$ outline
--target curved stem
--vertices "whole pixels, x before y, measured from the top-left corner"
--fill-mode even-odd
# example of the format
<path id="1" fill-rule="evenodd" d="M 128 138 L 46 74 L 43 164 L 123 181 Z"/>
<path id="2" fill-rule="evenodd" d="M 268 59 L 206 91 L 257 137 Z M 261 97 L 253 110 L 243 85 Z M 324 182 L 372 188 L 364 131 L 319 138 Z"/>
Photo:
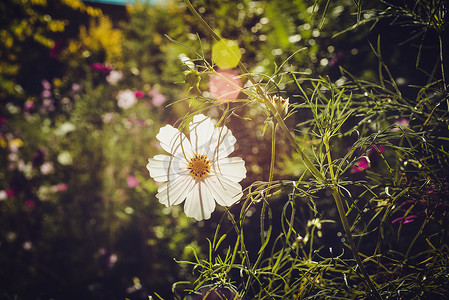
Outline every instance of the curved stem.
<path id="1" fill-rule="evenodd" d="M 330 136 L 326 133 L 323 140 L 325 146 L 329 168 L 329 172 L 332 180 L 331 191 L 336 204 L 339 215 L 348 240 L 349 245 L 352 253 L 368 286 L 378 299 L 383 299 L 379 293 L 370 278 L 369 275 L 364 267 L 353 238 L 347 217 L 345 211 L 338 187 L 336 178 L 334 174 L 329 144 Z"/>

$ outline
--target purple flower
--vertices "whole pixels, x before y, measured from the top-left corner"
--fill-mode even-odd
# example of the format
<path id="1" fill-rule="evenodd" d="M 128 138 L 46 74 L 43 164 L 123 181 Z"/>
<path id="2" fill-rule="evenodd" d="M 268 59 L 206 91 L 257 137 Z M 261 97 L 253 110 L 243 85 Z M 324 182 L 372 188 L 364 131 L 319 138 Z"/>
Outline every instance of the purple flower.
<path id="1" fill-rule="evenodd" d="M 90 64 L 91 69 L 95 71 L 98 71 L 102 73 L 108 73 L 113 70 L 113 68 L 100 63 L 95 63 L 91 65 Z"/>

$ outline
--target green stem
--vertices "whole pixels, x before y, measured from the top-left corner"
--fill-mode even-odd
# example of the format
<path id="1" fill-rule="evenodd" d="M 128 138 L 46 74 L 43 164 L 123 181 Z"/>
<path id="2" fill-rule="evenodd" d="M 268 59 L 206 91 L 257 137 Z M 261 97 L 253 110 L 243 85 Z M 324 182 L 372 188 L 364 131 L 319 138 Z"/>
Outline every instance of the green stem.
<path id="1" fill-rule="evenodd" d="M 445 42 L 446 44 L 448 39 L 447 37 L 441 37 L 444 33 L 449 34 L 449 30 L 445 30 L 440 34 L 439 35 L 439 44 L 441 67 L 442 79 L 444 92 L 448 90 L 446 74 L 449 72 L 446 68 L 446 64 L 445 55 L 443 51 L 447 49 L 446 48 Z"/>
<path id="2" fill-rule="evenodd" d="M 379 299 L 383 299 L 379 293 L 370 278 L 369 275 L 364 267 L 353 238 L 347 217 L 345 211 L 338 187 L 336 178 L 334 174 L 329 144 L 330 136 L 326 133 L 323 140 L 326 150 L 327 158 L 329 166 L 329 171 L 331 178 L 332 182 L 331 191 L 337 207 L 340 218 L 348 240 L 349 245 L 351 249 L 353 255 L 366 282 L 371 290 L 375 295 Z"/>

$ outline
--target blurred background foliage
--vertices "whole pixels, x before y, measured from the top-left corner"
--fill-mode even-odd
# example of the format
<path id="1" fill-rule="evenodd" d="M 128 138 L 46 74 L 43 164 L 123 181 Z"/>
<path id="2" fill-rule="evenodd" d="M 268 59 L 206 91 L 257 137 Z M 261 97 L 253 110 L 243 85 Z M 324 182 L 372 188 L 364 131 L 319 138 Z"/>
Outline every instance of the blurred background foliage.
<path id="1" fill-rule="evenodd" d="M 142 3 L 126 6 L 111 6 L 73 0 L 7 0 L 0 3 L 0 154 L 0 283 L 1 297 L 8 299 L 146 299 L 155 292 L 165 298 L 173 297 L 171 283 L 194 277 L 188 266 L 178 264 L 173 260 L 193 260 L 193 248 L 199 256 L 208 251 L 207 239 L 220 221 L 222 213 L 217 211 L 208 222 L 195 222 L 185 217 L 180 206 L 166 208 L 155 199 L 157 188 L 145 168 L 147 158 L 160 152 L 155 136 L 162 125 L 173 123 L 198 104 L 194 101 L 179 101 L 191 96 L 209 96 L 209 74 L 197 74 L 194 79 L 197 89 L 189 89 L 189 61 L 196 63 L 199 58 L 189 48 L 211 61 L 213 40 L 189 12 L 183 1 L 172 1 L 154 6 Z M 390 94 L 372 93 L 368 99 L 354 96 L 354 106 L 366 101 L 357 112 L 371 116 L 370 123 L 362 116 L 353 120 L 365 137 L 371 134 L 373 123 L 390 118 L 406 117 L 412 120 L 409 107 L 422 106 L 427 114 L 415 114 L 421 122 L 432 126 L 435 137 L 443 136 L 448 124 L 419 119 L 434 113 L 431 106 L 445 96 L 440 88 L 432 91 L 433 102 L 427 102 L 425 84 L 440 80 L 443 74 L 435 71 L 438 65 L 438 48 L 433 47 L 438 32 L 447 32 L 447 16 L 416 23 L 416 38 L 408 40 L 403 33 L 409 28 L 400 27 L 402 18 L 419 19 L 420 10 L 396 6 L 402 17 L 390 13 L 385 2 L 363 2 L 363 15 L 352 0 L 330 1 L 296 0 L 236 1 L 199 0 L 193 3 L 210 26 L 222 37 L 238 42 L 243 62 L 258 80 L 270 82 L 268 93 L 282 91 L 282 95 L 298 106 L 303 100 L 297 89 L 297 83 L 313 89 L 309 77 L 327 76 L 339 86 L 346 84 L 356 90 L 361 87 L 351 77 L 382 85 L 378 66 L 384 64 L 390 67 L 397 89 L 413 100 L 394 114 L 395 105 L 371 110 L 372 106 L 394 97 Z M 259 105 L 248 105 L 237 112 L 253 121 L 247 122 L 237 119 L 230 124 L 238 141 L 236 153 L 245 159 L 248 172 L 244 187 L 258 180 L 266 180 L 269 168 L 270 137 L 263 135 L 266 118 Z M 304 168 L 281 141 L 278 146 L 278 178 L 296 178 Z M 323 232 L 314 242 L 316 247 L 341 246 L 338 226 L 323 222 Z M 307 221 L 316 218 L 316 210 L 309 210 L 306 201 L 301 200 L 303 205 L 299 212 L 302 229 L 308 233 L 319 225 Z M 322 218 L 335 219 L 336 213 L 329 196 L 324 195 L 318 209 L 326 211 Z M 440 144 L 431 144 L 441 150 L 439 165 L 447 165 L 446 140 L 439 139 Z M 293 126 L 312 116 L 299 106 L 299 113 L 289 120 Z M 307 132 L 297 138 L 307 145 L 318 145 L 319 141 Z M 283 201 L 273 204 L 273 215 L 282 215 Z M 344 157 L 349 142 L 342 142 L 335 147 Z M 220 108 L 210 109 L 210 115 L 220 116 Z M 444 112 L 435 111 L 435 115 L 444 119 Z M 424 157 L 435 149 L 423 149 Z M 433 179 L 447 174 L 428 175 Z M 440 188 L 440 193 L 447 196 L 447 190 Z M 292 73 L 297 75 L 297 82 L 291 78 Z"/>

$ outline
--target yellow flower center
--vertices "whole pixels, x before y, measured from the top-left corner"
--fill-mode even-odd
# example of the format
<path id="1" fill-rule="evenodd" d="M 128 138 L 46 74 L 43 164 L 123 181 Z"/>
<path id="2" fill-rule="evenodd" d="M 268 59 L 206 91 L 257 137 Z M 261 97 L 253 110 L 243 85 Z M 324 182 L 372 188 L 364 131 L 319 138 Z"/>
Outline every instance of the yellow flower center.
<path id="1" fill-rule="evenodd" d="M 207 157 L 206 155 L 200 155 L 196 154 L 189 160 L 187 168 L 192 176 L 196 179 L 202 179 L 207 176 L 210 172 L 210 161 Z"/>

